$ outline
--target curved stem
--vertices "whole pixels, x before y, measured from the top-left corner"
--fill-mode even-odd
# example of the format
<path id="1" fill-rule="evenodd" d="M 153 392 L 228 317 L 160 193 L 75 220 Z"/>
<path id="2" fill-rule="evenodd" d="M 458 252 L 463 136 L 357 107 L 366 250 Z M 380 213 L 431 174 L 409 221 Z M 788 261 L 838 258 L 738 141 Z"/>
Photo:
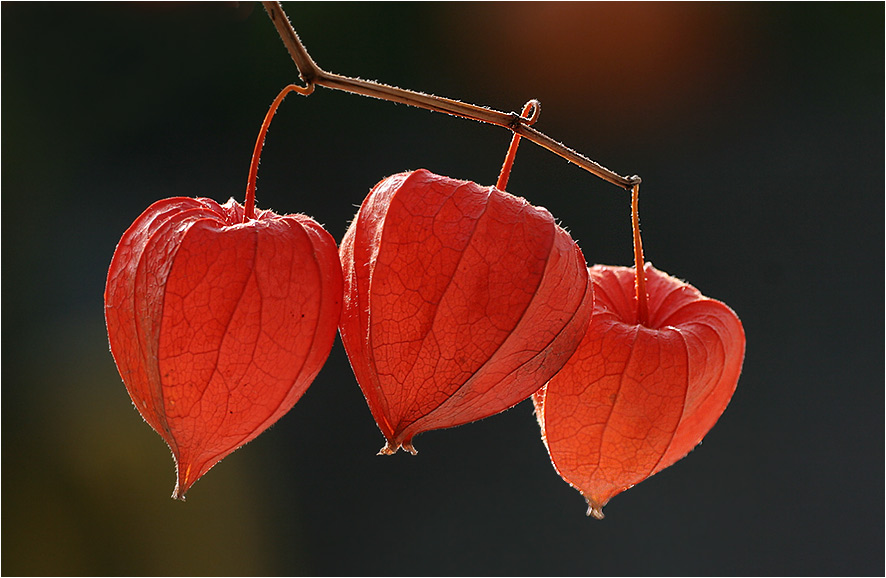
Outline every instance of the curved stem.
<path id="1" fill-rule="evenodd" d="M 266 0 L 263 4 L 307 86 L 301 94 L 310 94 L 315 84 L 321 86 L 408 105 L 504 127 L 586 170 L 604 180 L 627 190 L 642 181 L 638 175 L 624 177 L 608 169 L 570 148 L 525 124 L 524 119 L 515 113 L 507 113 L 459 101 L 364 80 L 335 74 L 324 71 L 313 61 L 292 27 L 279 2 Z"/>
<path id="2" fill-rule="evenodd" d="M 305 88 L 292 84 L 282 89 L 271 105 L 265 117 L 259 132 L 254 148 L 251 161 L 247 185 L 245 200 L 244 222 L 255 218 L 255 196 L 258 167 L 265 138 L 271 122 L 279 106 L 287 94 L 294 91 L 304 95 L 310 94 L 313 89 L 311 85 Z"/>
<path id="3" fill-rule="evenodd" d="M 635 286 L 638 309 L 638 323 L 642 325 L 648 325 L 648 298 L 646 288 L 646 281 L 642 243 L 639 225 L 638 206 L 639 188 L 639 184 L 632 186 L 632 200 L 631 205 L 633 238 L 635 269 Z"/>
<path id="4" fill-rule="evenodd" d="M 520 141 L 522 137 L 515 132 L 512 138 L 502 167 L 495 187 L 501 191 L 505 191 L 513 165 L 515 157 Z M 534 99 L 529 101 L 525 104 L 521 113 L 521 118 L 529 125 L 533 124 L 537 119 L 540 113 L 540 102 Z"/>

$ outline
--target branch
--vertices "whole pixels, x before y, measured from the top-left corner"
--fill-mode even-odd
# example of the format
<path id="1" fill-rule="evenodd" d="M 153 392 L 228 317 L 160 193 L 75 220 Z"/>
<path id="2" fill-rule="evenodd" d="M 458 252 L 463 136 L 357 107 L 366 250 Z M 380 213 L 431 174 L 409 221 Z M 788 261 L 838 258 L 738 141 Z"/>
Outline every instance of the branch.
<path id="1" fill-rule="evenodd" d="M 421 108 L 503 127 L 573 163 L 608 182 L 628 190 L 642 181 L 639 176 L 624 177 L 608 169 L 568 147 L 529 126 L 526 119 L 515 113 L 507 113 L 429 94 L 399 88 L 375 82 L 340 75 L 324 71 L 314 62 L 303 45 L 278 1 L 264 1 L 263 5 L 297 67 L 302 80 L 306 85 L 303 94 L 310 94 L 317 85 Z"/>

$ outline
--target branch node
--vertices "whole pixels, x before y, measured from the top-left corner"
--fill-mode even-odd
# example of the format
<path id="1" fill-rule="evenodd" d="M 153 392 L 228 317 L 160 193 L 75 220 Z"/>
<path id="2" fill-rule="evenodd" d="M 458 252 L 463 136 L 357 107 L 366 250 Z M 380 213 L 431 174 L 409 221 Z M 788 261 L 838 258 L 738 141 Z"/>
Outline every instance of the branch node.
<path id="1" fill-rule="evenodd" d="M 539 115 L 540 103 L 534 99 L 527 102 L 521 115 L 514 112 L 507 113 L 454 100 L 326 72 L 315 63 L 300 40 L 278 1 L 264 1 L 263 5 L 295 64 L 306 86 L 297 91 L 304 95 L 311 94 L 316 85 L 404 104 L 496 125 L 510 130 L 606 181 L 627 190 L 640 183 L 639 176 L 623 177 L 531 127 Z"/>

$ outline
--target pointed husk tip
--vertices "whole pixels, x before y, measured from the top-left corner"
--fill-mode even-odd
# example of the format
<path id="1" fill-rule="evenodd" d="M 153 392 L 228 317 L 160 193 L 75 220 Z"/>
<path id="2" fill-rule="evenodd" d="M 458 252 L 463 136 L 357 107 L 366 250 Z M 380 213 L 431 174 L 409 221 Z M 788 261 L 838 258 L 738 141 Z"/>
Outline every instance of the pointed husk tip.
<path id="1" fill-rule="evenodd" d="M 176 466 L 176 485 L 170 498 L 184 502 L 186 501 L 186 493 L 196 480 L 189 480 L 191 469 L 189 464 L 185 470 L 184 475 L 180 475 L 181 471 L 180 470 L 179 460 L 174 454 L 174 458 Z"/>
<path id="2" fill-rule="evenodd" d="M 415 456 L 418 453 L 412 444 L 411 440 L 400 442 L 393 442 L 387 439 L 385 446 L 379 450 L 378 455 L 393 455 L 400 449 L 401 449 Z"/>
<path id="3" fill-rule="evenodd" d="M 590 498 L 586 498 L 586 500 L 588 507 L 586 514 L 588 517 L 592 517 L 596 519 L 600 520 L 604 519 L 603 507 L 606 503 L 600 503 Z"/>

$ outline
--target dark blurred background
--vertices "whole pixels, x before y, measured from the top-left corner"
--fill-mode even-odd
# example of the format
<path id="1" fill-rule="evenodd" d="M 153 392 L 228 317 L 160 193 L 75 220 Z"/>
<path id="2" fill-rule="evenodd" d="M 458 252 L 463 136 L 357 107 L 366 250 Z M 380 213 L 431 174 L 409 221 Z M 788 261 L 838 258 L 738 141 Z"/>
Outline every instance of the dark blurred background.
<path id="1" fill-rule="evenodd" d="M 269 103 L 298 74 L 261 5 L 250 3 L 2 3 L 2 571 L 4 575 L 534 574 L 538 575 L 641 574 L 883 574 L 884 566 L 884 4 L 292 3 L 285 8 L 313 57 L 323 68 L 510 111 L 537 97 L 544 105 L 537 128 L 622 174 L 642 175 L 641 215 L 648 260 L 736 309 L 748 333 L 747 356 L 735 398 L 704 444 L 682 461 L 612 500 L 602 522 L 586 518 L 582 497 L 559 478 L 547 459 L 529 403 L 478 423 L 417 437 L 418 455 L 375 456 L 383 444 L 338 340 L 320 376 L 292 411 L 270 430 L 222 462 L 191 490 L 187 504 L 173 501 L 174 470 L 169 450 L 132 407 L 108 349 L 102 298 L 108 264 L 123 230 L 153 201 L 171 196 L 243 197 L 253 143 Z M 424 167 L 441 174 L 492 185 L 511 136 L 504 129 L 321 88 L 312 97 L 289 96 L 270 130 L 260 171 L 258 206 L 313 215 L 339 242 L 360 201 L 375 183 L 390 173 Z M 625 193 L 526 141 L 519 152 L 508 190 L 550 210 L 577 239 L 590 263 L 631 264 L 629 201 Z"/>

